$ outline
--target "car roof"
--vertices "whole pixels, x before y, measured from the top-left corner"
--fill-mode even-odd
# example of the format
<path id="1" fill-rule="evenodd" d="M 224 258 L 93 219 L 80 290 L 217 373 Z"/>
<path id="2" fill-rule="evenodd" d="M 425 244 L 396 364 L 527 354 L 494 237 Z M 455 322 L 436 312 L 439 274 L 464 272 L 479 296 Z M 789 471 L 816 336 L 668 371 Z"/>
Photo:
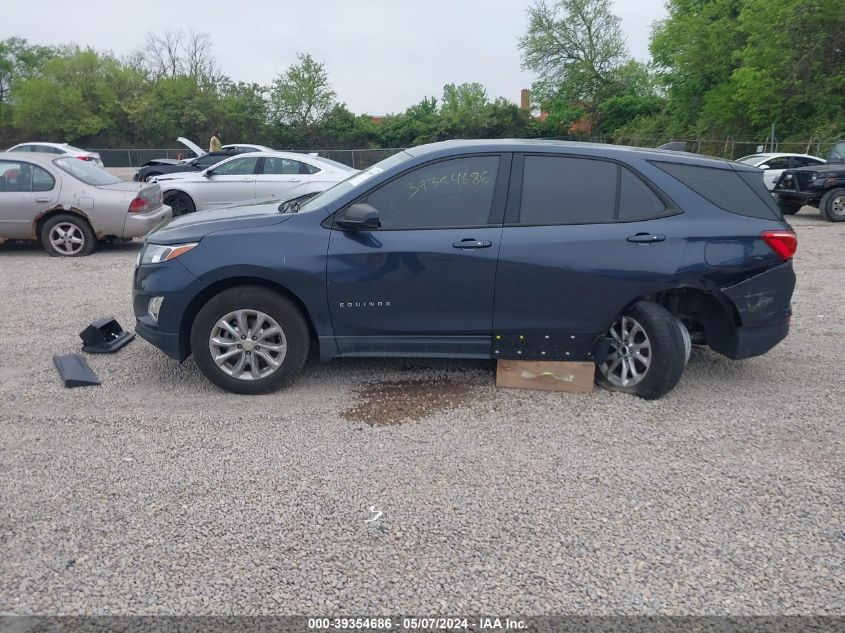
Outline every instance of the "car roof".
<path id="1" fill-rule="evenodd" d="M 313 156 L 307 153 L 291 152 L 272 150 L 274 151 L 245 152 L 235 155 L 239 158 L 248 157 L 276 157 L 299 161 L 318 166 L 321 165 L 337 168 L 334 164 L 324 161 L 318 156 Z"/>
<path id="2" fill-rule="evenodd" d="M 474 140 L 452 140 L 422 145 L 405 150 L 409 155 L 420 158 L 433 158 L 446 157 L 460 152 L 473 153 L 497 152 L 556 153 L 611 158 L 622 160 L 637 158 L 647 160 L 666 161 L 666 160 L 724 168 L 729 167 L 736 169 L 754 171 L 756 168 L 735 163 L 729 160 L 686 152 L 586 142 L 531 139 L 478 139 Z"/>
<path id="3" fill-rule="evenodd" d="M 55 154 L 38 152 L 0 152 L 0 160 L 7 160 L 17 162 L 29 162 L 47 165 L 51 164 L 55 160 L 64 157 Z M 69 158 L 66 156 L 63 158 Z"/>

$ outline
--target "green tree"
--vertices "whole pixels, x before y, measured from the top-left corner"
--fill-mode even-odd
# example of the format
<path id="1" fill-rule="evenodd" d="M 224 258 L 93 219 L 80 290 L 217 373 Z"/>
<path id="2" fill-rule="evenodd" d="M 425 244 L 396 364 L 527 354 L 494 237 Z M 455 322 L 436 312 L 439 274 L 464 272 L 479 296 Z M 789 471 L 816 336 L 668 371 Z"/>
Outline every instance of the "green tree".
<path id="1" fill-rule="evenodd" d="M 441 135 L 446 138 L 470 138 L 482 136 L 487 123 L 489 111 L 489 101 L 486 90 L 480 83 L 464 83 L 459 85 L 449 84 L 444 86 L 440 110 L 440 121 Z"/>
<path id="2" fill-rule="evenodd" d="M 270 97 L 271 113 L 276 122 L 292 126 L 301 134 L 307 137 L 311 135 L 314 129 L 331 110 L 336 102 L 336 94 L 330 84 L 324 63 L 316 62 L 310 54 L 297 54 L 298 61 L 290 66 L 285 73 L 278 75 L 273 84 Z"/>
<path id="3" fill-rule="evenodd" d="M 532 88 L 535 98 L 545 109 L 553 100 L 563 98 L 569 101 L 579 101 L 589 110 L 594 111 L 596 105 L 606 96 L 613 82 L 614 71 L 626 61 L 627 51 L 620 20 L 611 10 L 611 0 L 537 0 L 528 9 L 529 24 L 527 32 L 519 41 L 523 67 L 538 74 L 539 78 Z"/>
<path id="4" fill-rule="evenodd" d="M 143 79 L 133 71 L 125 69 L 116 58 L 87 49 L 71 46 L 63 49 L 55 56 L 47 60 L 40 71 L 32 77 L 16 80 L 12 85 L 15 105 L 13 115 L 13 123 L 20 130 L 64 141 L 82 141 L 120 135 L 122 122 L 126 120 L 123 104 L 130 103 L 138 96 Z"/>

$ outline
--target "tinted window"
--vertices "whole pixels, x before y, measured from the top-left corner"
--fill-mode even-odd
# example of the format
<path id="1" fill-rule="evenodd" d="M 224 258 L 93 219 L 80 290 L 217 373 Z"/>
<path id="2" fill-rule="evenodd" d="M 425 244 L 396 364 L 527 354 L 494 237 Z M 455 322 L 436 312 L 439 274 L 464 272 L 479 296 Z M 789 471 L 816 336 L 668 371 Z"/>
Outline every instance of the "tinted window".
<path id="1" fill-rule="evenodd" d="M 226 158 L 226 156 L 216 156 L 206 155 L 201 157 L 194 160 L 193 165 L 203 169 L 211 166 L 217 163 Z"/>
<path id="2" fill-rule="evenodd" d="M 55 185 L 55 180 L 47 171 L 38 166 L 27 163 L 20 163 L 9 161 L 0 161 L 0 191 L 11 192 L 39 192 L 52 190 Z"/>
<path id="3" fill-rule="evenodd" d="M 597 160 L 564 157 L 526 156 L 524 165 L 523 188 L 521 202 L 520 223 L 530 225 L 576 224 L 614 222 L 616 203 L 617 166 L 613 163 Z"/>
<path id="4" fill-rule="evenodd" d="M 791 159 L 788 157 L 775 157 L 768 159 L 763 165 L 759 165 L 762 169 L 765 164 L 765 169 L 788 169 L 791 165 Z"/>
<path id="5" fill-rule="evenodd" d="M 258 158 L 254 157 L 245 157 L 231 160 L 214 168 L 214 175 L 250 175 L 254 173 Z"/>
<path id="6" fill-rule="evenodd" d="M 53 161 L 55 165 L 84 183 L 94 186 L 100 186 L 114 184 L 122 182 L 122 180 L 90 162 L 68 157 L 66 158 L 60 158 Z"/>
<path id="7" fill-rule="evenodd" d="M 652 189 L 648 186 L 637 176 L 627 168 L 622 168 L 620 183 L 620 208 L 619 217 L 620 221 L 632 221 L 650 219 L 664 215 L 667 210 L 665 205 Z"/>
<path id="8" fill-rule="evenodd" d="M 822 164 L 824 162 L 813 158 L 805 157 L 794 157 L 795 166 L 797 167 L 814 166 Z"/>
<path id="9" fill-rule="evenodd" d="M 54 147 L 46 145 L 35 145 L 32 151 L 37 152 L 43 153 L 60 154 L 64 154 L 65 152 L 64 150 Z"/>
<path id="10" fill-rule="evenodd" d="M 492 204 L 499 158 L 494 156 L 474 156 L 443 161 L 422 167 L 402 175 L 369 195 L 366 202 L 378 210 L 381 224 L 383 229 L 437 228 L 444 227 L 478 226 L 487 224 Z"/>
<path id="11" fill-rule="evenodd" d="M 32 150 L 32 146 L 30 145 L 22 145 L 17 147 L 16 147 L 9 150 L 9 151 L 14 152 L 31 152 Z"/>
<path id="12" fill-rule="evenodd" d="M 762 178 L 764 172 L 738 172 L 731 169 L 723 169 L 705 166 L 655 162 L 654 164 L 715 205 L 729 212 L 762 219 L 779 219 L 773 199 L 765 189 Z"/>
<path id="13" fill-rule="evenodd" d="M 263 169 L 262 173 L 266 175 L 285 175 L 304 174 L 309 173 L 304 168 L 304 164 L 298 161 L 277 157 L 265 157 Z"/>

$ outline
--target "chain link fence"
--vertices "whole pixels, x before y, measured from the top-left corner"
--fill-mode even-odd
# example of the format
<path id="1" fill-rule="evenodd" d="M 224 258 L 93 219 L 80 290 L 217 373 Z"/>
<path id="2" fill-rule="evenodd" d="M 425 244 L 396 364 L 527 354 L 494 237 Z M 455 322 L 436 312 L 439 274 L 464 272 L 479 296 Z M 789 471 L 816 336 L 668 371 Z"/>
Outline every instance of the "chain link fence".
<path id="1" fill-rule="evenodd" d="M 655 148 L 672 141 L 679 141 L 685 143 L 686 151 L 706 155 L 734 159 L 760 152 L 776 152 L 810 154 L 825 158 L 839 139 L 822 139 L 812 138 L 806 141 L 772 142 L 768 139 L 762 140 L 737 140 L 730 137 L 723 139 L 708 139 L 646 138 L 635 137 L 624 139 L 617 139 L 619 144 Z M 100 154 L 106 167 L 139 167 L 149 160 L 160 158 L 179 159 L 193 158 L 194 154 L 185 148 L 179 149 L 92 149 Z M 386 149 L 329 149 L 293 150 L 298 153 L 316 153 L 320 156 L 339 162 L 357 169 L 364 169 L 402 150 L 404 148 L 388 148 Z M 611 142 L 610 139 L 594 138 L 588 140 L 595 142 Z M 561 140 L 576 140 L 571 138 Z"/>

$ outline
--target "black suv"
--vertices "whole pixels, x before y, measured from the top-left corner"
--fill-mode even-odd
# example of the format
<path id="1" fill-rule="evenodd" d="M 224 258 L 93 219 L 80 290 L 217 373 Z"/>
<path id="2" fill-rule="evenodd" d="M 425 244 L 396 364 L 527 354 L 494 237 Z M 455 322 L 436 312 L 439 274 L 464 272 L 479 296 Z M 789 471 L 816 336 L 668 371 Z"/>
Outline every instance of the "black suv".
<path id="1" fill-rule="evenodd" d="M 777 196 L 778 204 L 783 213 L 789 215 L 797 213 L 803 205 L 809 205 L 818 207 L 822 215 L 832 222 L 845 221 L 845 140 L 837 142 L 827 158 L 827 164 L 786 170 L 782 174 L 775 185 L 774 192 Z"/>
<path id="2" fill-rule="evenodd" d="M 692 343 L 704 344 L 734 360 L 765 354 L 788 334 L 795 278 L 791 261 L 797 242 L 754 167 L 682 153 L 588 144 L 500 140 L 443 142 L 402 151 L 303 203 L 289 202 L 204 211 L 170 221 L 147 236 L 133 279 L 137 333 L 180 362 L 192 354 L 200 370 L 215 384 L 237 393 L 261 393 L 277 389 L 298 374 L 311 350 L 325 360 L 340 356 L 557 359 L 595 361 L 601 385 L 652 399 L 671 390 L 682 374 Z"/>

